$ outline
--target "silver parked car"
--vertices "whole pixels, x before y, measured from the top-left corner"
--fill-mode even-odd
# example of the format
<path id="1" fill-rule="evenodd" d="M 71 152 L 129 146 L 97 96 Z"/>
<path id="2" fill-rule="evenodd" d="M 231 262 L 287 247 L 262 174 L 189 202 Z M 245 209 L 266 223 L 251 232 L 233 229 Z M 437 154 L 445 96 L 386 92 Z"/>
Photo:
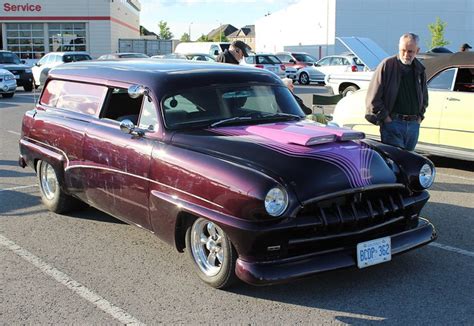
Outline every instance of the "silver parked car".
<path id="1" fill-rule="evenodd" d="M 12 98 L 16 90 L 17 85 L 15 75 L 14 75 L 9 71 L 5 69 L 0 69 L 0 94 L 5 98 Z"/>
<path id="2" fill-rule="evenodd" d="M 365 66 L 354 54 L 344 54 L 342 55 L 333 55 L 324 57 L 315 63 L 314 66 L 307 66 L 298 70 L 296 78 L 300 84 L 308 85 L 311 82 L 324 83 L 325 76 L 329 74 L 338 73 L 363 71 Z"/>
<path id="3" fill-rule="evenodd" d="M 268 70 L 276 74 L 281 78 L 287 77 L 286 72 L 286 67 L 276 55 L 272 54 L 260 53 L 255 54 L 249 54 L 249 56 L 244 58 L 244 59 L 240 64 L 253 66 L 257 68 L 260 68 Z"/>

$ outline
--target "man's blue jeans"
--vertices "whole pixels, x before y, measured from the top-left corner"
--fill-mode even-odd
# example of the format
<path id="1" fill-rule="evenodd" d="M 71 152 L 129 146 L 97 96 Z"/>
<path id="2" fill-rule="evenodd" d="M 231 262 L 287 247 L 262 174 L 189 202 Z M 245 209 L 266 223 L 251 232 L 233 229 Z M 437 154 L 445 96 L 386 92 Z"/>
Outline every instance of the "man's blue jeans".
<path id="1" fill-rule="evenodd" d="M 384 122 L 380 127 L 381 140 L 383 143 L 395 146 L 411 151 L 413 151 L 418 141 L 420 124 L 416 121 L 405 121 L 398 119 L 392 119 L 392 122 Z"/>

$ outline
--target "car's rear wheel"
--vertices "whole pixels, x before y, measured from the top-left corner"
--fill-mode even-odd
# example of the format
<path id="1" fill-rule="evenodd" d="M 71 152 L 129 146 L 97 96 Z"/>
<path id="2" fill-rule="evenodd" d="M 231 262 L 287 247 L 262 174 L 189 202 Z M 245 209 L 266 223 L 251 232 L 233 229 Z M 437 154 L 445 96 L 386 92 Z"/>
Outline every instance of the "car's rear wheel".
<path id="1" fill-rule="evenodd" d="M 306 72 L 302 72 L 299 77 L 299 83 L 304 85 L 308 85 L 310 83 L 309 76 Z"/>
<path id="2" fill-rule="evenodd" d="M 25 92 L 31 92 L 33 89 L 33 81 L 32 83 L 27 85 L 23 86 Z"/>
<path id="3" fill-rule="evenodd" d="M 218 226 L 214 223 L 203 218 L 198 218 L 188 229 L 186 233 L 186 247 L 189 254 L 192 259 L 198 275 L 203 281 L 212 287 L 222 289 L 230 286 L 236 281 L 235 268 L 237 254 L 225 232 Z"/>
<path id="4" fill-rule="evenodd" d="M 40 160 L 37 164 L 37 174 L 42 201 L 49 210 L 59 214 L 84 207 L 85 207 L 85 204 L 73 197 L 67 194 L 62 190 L 56 169 L 52 165 L 45 161 Z"/>
<path id="5" fill-rule="evenodd" d="M 358 90 L 359 88 L 355 86 L 349 86 L 347 87 L 343 90 L 342 95 L 344 97 L 348 95 L 350 95 Z"/>
<path id="6" fill-rule="evenodd" d="M 12 98 L 14 95 L 14 93 L 3 93 L 2 96 L 4 98 Z"/>

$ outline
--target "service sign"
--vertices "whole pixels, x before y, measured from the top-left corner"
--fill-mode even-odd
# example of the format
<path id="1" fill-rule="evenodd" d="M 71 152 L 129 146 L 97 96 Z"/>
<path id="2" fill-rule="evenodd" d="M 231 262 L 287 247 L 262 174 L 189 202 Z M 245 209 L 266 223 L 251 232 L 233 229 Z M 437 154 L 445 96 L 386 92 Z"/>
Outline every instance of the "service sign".
<path id="1" fill-rule="evenodd" d="M 30 13 L 41 12 L 43 7 L 39 4 L 31 3 L 16 3 L 5 2 L 2 6 L 3 12 L 8 13 Z"/>

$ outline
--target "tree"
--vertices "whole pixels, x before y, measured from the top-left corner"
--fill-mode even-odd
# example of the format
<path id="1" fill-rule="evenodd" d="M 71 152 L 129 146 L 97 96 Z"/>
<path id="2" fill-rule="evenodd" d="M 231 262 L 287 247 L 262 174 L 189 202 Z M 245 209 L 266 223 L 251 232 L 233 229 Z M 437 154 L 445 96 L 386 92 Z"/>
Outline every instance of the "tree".
<path id="1" fill-rule="evenodd" d="M 191 41 L 190 37 L 188 33 L 185 33 L 181 36 L 180 41 L 183 42 L 189 42 Z"/>
<path id="2" fill-rule="evenodd" d="M 173 34 L 171 33 L 170 29 L 165 21 L 160 21 L 158 25 L 159 27 L 160 32 L 159 33 L 159 39 L 168 40 L 172 39 L 173 38 Z"/>
<path id="3" fill-rule="evenodd" d="M 208 36 L 203 34 L 196 40 L 202 42 L 207 42 L 211 41 L 208 37 Z"/>
<path id="4" fill-rule="evenodd" d="M 222 31 L 219 34 L 214 37 L 212 41 L 217 42 L 227 42 L 229 41 Z"/>
<path id="5" fill-rule="evenodd" d="M 429 46 L 430 49 L 435 48 L 433 47 L 444 46 L 450 44 L 450 42 L 444 39 L 444 31 L 447 25 L 447 23 L 442 21 L 439 17 L 437 17 L 436 22 L 428 25 L 431 35 L 431 43 Z"/>

